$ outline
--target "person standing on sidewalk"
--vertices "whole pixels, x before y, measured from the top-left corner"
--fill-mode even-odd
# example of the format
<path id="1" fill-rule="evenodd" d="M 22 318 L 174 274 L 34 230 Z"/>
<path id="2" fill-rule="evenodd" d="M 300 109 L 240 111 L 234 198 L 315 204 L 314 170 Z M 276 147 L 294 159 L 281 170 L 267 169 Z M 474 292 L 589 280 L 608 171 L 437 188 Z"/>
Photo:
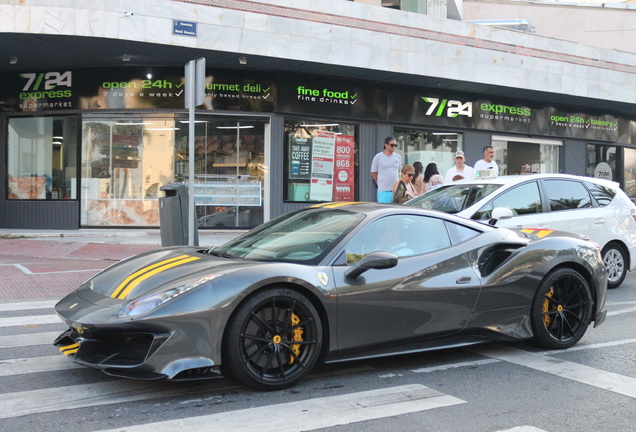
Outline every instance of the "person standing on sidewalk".
<path id="1" fill-rule="evenodd" d="M 460 175 L 464 179 L 468 179 L 473 180 L 475 177 L 475 170 L 471 167 L 465 164 L 465 160 L 464 151 L 458 150 L 455 155 L 455 165 L 449 169 L 446 173 L 445 180 L 445 184 L 451 184 L 454 180 L 455 176 Z"/>
<path id="2" fill-rule="evenodd" d="M 474 165 L 474 169 L 476 173 L 481 170 L 491 169 L 494 170 L 494 175 L 497 176 L 499 175 L 499 169 L 497 164 L 494 159 L 495 151 L 493 147 L 489 145 L 484 147 L 483 152 L 484 158 L 478 161 Z"/>
<path id="3" fill-rule="evenodd" d="M 402 159 L 400 155 L 395 152 L 397 145 L 394 137 L 387 137 L 384 142 L 384 150 L 375 155 L 372 162 L 371 169 L 371 175 L 377 187 L 377 203 L 392 203 L 393 199 L 393 186 L 398 179 L 402 164 Z"/>

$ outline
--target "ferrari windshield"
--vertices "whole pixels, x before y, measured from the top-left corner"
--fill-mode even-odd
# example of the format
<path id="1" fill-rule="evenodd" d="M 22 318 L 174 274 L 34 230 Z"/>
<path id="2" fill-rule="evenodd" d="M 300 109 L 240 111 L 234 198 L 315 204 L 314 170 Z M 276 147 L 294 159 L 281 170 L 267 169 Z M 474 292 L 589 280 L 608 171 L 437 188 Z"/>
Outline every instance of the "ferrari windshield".
<path id="1" fill-rule="evenodd" d="M 364 214 L 341 210 L 316 208 L 304 210 L 281 216 L 209 252 L 211 253 L 248 259 L 310 263 L 314 264 L 324 257 L 339 240 L 364 219 Z"/>
<path id="2" fill-rule="evenodd" d="M 434 189 L 405 203 L 407 205 L 427 209 L 431 209 L 453 214 L 457 213 L 469 207 L 479 200 L 489 195 L 504 185 L 495 183 L 481 184 L 467 183 L 465 184 L 452 184 Z"/>

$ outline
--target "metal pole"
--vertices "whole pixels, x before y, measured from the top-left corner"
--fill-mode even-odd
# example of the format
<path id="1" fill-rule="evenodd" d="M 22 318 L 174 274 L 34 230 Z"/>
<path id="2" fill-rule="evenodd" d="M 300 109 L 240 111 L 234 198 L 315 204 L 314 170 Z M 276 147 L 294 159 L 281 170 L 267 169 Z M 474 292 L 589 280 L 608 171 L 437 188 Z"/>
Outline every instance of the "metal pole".
<path id="1" fill-rule="evenodd" d="M 186 79 L 188 83 L 189 102 L 188 106 L 189 118 L 188 127 L 189 125 L 188 153 L 189 165 L 188 180 L 189 178 L 188 187 L 188 246 L 194 246 L 195 228 L 195 217 L 196 213 L 194 192 L 195 172 L 194 166 L 195 160 L 195 132 L 194 128 L 195 104 L 195 61 L 193 60 L 188 63 Z"/>

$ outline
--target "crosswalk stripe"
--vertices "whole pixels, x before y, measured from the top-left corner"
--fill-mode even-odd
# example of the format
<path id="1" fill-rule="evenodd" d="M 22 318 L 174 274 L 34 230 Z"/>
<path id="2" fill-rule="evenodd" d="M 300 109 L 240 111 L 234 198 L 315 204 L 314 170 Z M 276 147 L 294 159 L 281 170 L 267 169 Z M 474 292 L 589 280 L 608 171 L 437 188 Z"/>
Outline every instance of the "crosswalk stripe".
<path id="1" fill-rule="evenodd" d="M 0 318 L 0 327 L 23 326 L 39 325 L 46 324 L 61 323 L 60 319 L 55 313 L 50 315 L 46 315 L 26 316 L 18 317 Z"/>
<path id="2" fill-rule="evenodd" d="M 203 383 L 198 386 L 190 384 L 170 383 L 151 381 L 116 380 L 82 385 L 77 385 L 0 394 L 0 419 L 65 410 L 114 404 L 185 395 L 191 395 L 198 392 L 209 391 L 209 383 Z"/>
<path id="3" fill-rule="evenodd" d="M 496 345 L 474 347 L 469 350 L 481 355 L 502 360 L 510 363 L 519 365 L 589 385 L 633 398 L 636 398 L 636 379 L 626 376 L 571 362 L 513 348 Z"/>
<path id="4" fill-rule="evenodd" d="M 187 430 L 191 432 L 216 430 L 250 432 L 260 432 L 264 430 L 263 419 L 267 419 L 267 430 L 281 432 L 306 431 L 383 418 L 466 403 L 466 401 L 444 394 L 419 384 L 413 384 L 335 396 L 311 399 L 215 414 L 152 423 L 110 430 L 101 432 L 112 432 L 125 430 L 129 432 L 171 432 L 175 430 Z M 280 415 L 272 415 L 272 413 L 285 413 Z"/>
<path id="5" fill-rule="evenodd" d="M 54 332 L 34 333 L 21 334 L 5 336 L 0 336 L 0 348 L 12 348 L 41 345 L 51 345 L 57 336 L 61 335 L 62 330 Z"/>
<path id="6" fill-rule="evenodd" d="M 15 376 L 23 374 L 48 372 L 86 367 L 72 362 L 67 356 L 61 355 L 11 359 L 0 360 L 0 377 L 7 376 Z"/>
<path id="7" fill-rule="evenodd" d="M 35 309 L 53 309 L 55 305 L 59 300 L 41 300 L 43 301 L 18 302 L 0 303 L 0 312 L 11 311 L 15 311 Z"/>

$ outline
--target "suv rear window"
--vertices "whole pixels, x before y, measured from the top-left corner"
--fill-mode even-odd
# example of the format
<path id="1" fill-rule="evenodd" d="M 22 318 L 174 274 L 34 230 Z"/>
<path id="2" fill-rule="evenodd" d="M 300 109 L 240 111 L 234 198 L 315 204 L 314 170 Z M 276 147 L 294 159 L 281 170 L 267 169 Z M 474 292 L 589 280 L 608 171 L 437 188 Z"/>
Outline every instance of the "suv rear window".
<path id="1" fill-rule="evenodd" d="M 543 183 L 545 187 L 550 205 L 552 211 L 556 211 L 576 209 L 587 208 L 593 207 L 592 199 L 590 193 L 582 183 L 577 181 L 563 180 L 545 180 Z"/>
<path id="2" fill-rule="evenodd" d="M 616 195 L 616 191 L 612 188 L 603 186 L 592 182 L 585 182 L 585 184 L 600 207 L 604 207 L 610 204 L 610 203 Z"/>

